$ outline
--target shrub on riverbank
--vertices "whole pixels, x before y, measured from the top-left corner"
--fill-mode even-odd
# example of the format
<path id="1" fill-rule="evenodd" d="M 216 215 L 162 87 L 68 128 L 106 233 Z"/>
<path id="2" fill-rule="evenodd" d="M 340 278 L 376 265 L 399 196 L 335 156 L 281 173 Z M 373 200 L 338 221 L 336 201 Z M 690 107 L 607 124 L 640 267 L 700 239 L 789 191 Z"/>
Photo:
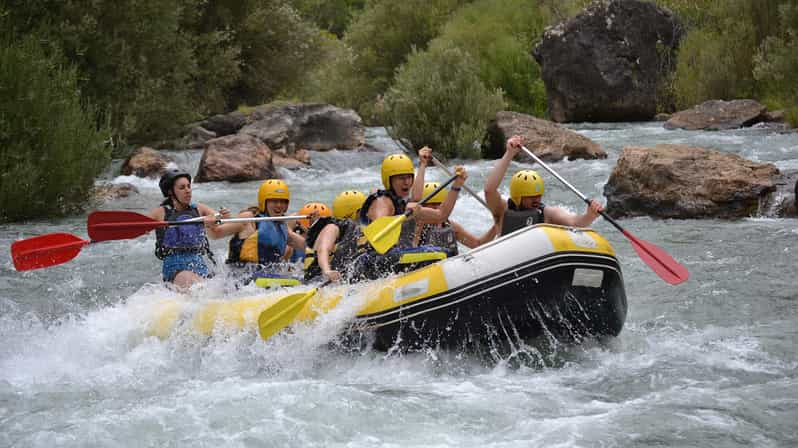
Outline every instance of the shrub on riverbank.
<path id="1" fill-rule="evenodd" d="M 66 64 L 56 48 L 42 46 L 44 41 L 31 34 L 20 40 L 14 39 L 6 26 L 0 37 L 0 222 L 62 215 L 81 207 L 93 189 L 95 177 L 110 163 L 109 128 L 99 117 L 96 109 L 82 102 L 78 88 L 77 69 Z"/>
<path id="2" fill-rule="evenodd" d="M 504 107 L 501 91 L 487 89 L 480 80 L 477 65 L 469 54 L 447 42 L 441 41 L 425 52 L 412 52 L 406 64 L 398 70 L 395 82 L 385 97 L 388 121 L 396 137 L 409 140 L 415 148 L 427 145 L 448 157 L 478 157 L 480 153 L 479 147 L 489 120 Z"/>

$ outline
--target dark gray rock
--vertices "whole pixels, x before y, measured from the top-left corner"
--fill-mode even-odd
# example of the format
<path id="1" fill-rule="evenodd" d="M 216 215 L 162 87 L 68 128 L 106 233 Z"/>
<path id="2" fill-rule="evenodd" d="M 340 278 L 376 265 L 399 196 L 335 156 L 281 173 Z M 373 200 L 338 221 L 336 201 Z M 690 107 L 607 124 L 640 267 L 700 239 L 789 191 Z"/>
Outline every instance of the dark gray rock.
<path id="1" fill-rule="evenodd" d="M 545 31 L 542 40 L 532 52 L 540 66 L 547 93 L 549 116 L 555 122 L 643 121 L 652 119 L 656 113 L 658 87 L 675 65 L 675 52 L 683 33 L 679 20 L 668 10 L 657 7 L 654 3 L 635 0 L 596 1 L 575 17 Z"/>

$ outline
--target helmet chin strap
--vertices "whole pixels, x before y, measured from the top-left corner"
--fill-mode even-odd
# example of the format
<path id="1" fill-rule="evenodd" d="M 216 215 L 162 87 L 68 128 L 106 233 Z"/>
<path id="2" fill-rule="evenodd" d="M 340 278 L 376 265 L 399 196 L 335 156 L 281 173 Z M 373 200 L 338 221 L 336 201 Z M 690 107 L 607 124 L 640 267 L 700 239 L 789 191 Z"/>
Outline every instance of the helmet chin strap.
<path id="1" fill-rule="evenodd" d="M 172 200 L 184 208 L 189 208 L 190 204 L 184 203 L 177 199 L 177 195 L 174 192 L 174 190 L 172 190 L 171 195 Z"/>

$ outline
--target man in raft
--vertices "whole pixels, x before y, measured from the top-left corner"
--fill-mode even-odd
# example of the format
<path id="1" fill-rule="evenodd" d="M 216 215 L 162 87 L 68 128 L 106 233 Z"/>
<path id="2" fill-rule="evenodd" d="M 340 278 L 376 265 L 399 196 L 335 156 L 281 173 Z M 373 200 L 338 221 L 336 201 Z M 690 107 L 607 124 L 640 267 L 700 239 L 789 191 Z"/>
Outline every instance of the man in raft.
<path id="1" fill-rule="evenodd" d="M 603 209 L 602 204 L 595 200 L 591 200 L 589 207 L 583 215 L 572 214 L 558 207 L 544 205 L 541 201 L 544 190 L 544 183 L 542 177 L 536 172 L 532 170 L 520 170 L 513 175 L 510 182 L 510 197 L 505 201 L 497 190 L 505 174 L 510 163 L 519 152 L 524 143 L 523 137 L 516 135 L 507 140 L 505 153 L 502 158 L 498 161 L 489 175 L 484 188 L 485 199 L 501 230 L 499 234 L 504 235 L 524 227 L 540 223 L 546 223 L 574 227 L 589 227 Z"/>
<path id="2" fill-rule="evenodd" d="M 218 216 L 214 210 L 205 204 L 192 202 L 191 175 L 179 169 L 170 169 L 165 172 L 159 182 L 159 187 L 165 199 L 159 206 L 148 213 L 149 217 L 158 221 L 181 221 L 203 216 L 203 222 L 196 225 L 180 225 L 156 229 L 156 256 L 163 261 L 162 271 L 163 281 L 172 283 L 180 289 L 186 289 L 192 285 L 212 276 L 207 260 L 214 262 L 207 237 L 218 239 L 234 234 L 237 226 L 229 224 L 218 225 L 217 218 L 230 218 L 230 211 L 222 207 Z"/>
<path id="3" fill-rule="evenodd" d="M 412 218 L 405 221 L 402 226 L 399 241 L 395 247 L 382 256 L 371 249 L 357 258 L 352 269 L 356 278 L 373 279 L 397 269 L 402 270 L 411 269 L 415 266 L 397 266 L 402 264 L 401 251 L 411 250 L 416 227 L 416 223 L 429 224 L 437 224 L 446 221 L 451 213 L 460 191 L 467 178 L 465 168 L 461 166 L 456 167 L 456 171 L 459 175 L 453 183 L 452 194 L 448 194 L 446 198 L 439 208 L 421 206 L 415 202 L 407 202 L 415 180 L 415 171 L 412 160 L 404 154 L 391 154 L 382 161 L 381 176 L 384 189 L 376 191 L 367 197 L 359 214 L 361 224 L 366 226 L 381 217 L 402 215 L 408 210 L 412 210 Z M 419 260 L 418 256 L 413 258 Z"/>

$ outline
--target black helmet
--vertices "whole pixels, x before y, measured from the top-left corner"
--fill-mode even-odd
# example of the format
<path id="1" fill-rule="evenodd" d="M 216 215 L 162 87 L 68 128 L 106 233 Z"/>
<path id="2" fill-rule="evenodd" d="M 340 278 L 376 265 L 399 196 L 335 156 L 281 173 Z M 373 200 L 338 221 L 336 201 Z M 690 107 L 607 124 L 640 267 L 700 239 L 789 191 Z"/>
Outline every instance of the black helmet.
<path id="1" fill-rule="evenodd" d="M 172 190 L 176 180 L 181 177 L 186 177 L 191 183 L 192 177 L 188 172 L 178 169 L 168 169 L 162 176 L 159 182 L 159 186 L 162 193 L 164 197 L 168 198 L 169 194 Z"/>

